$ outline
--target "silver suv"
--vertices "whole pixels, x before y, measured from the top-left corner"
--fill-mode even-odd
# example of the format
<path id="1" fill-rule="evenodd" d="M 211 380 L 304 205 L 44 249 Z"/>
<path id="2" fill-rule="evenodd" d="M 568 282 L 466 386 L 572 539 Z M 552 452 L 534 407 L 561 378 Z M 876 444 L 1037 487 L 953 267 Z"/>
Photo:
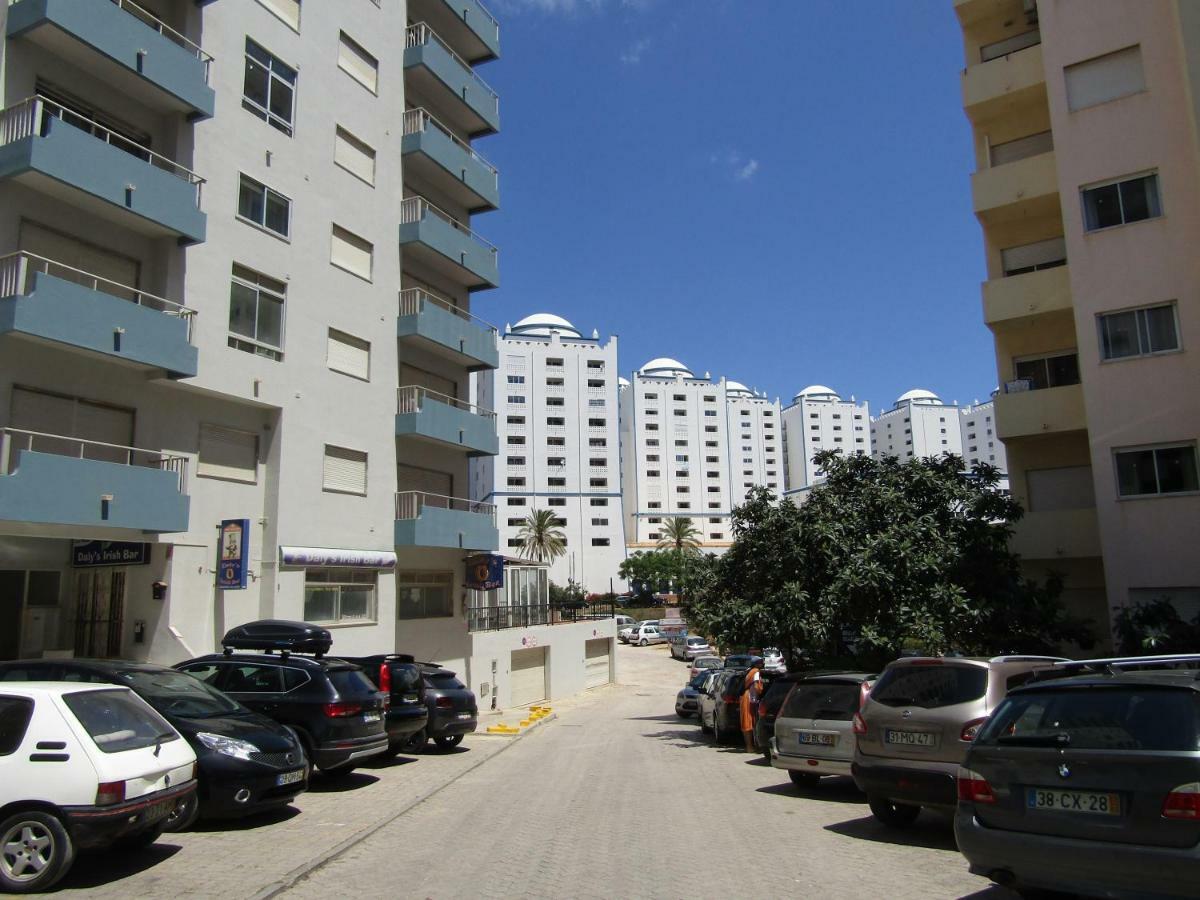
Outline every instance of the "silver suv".
<path id="1" fill-rule="evenodd" d="M 871 690 L 867 700 L 853 722 L 857 738 L 851 774 L 867 798 L 873 816 L 888 826 L 903 827 L 914 822 L 923 806 L 953 811 L 957 798 L 955 776 L 977 732 L 1008 691 L 1028 681 L 1035 671 L 1052 667 L 1059 658 L 1034 656 L 1002 656 L 989 659 L 941 657 L 903 658 L 888 665 Z"/>

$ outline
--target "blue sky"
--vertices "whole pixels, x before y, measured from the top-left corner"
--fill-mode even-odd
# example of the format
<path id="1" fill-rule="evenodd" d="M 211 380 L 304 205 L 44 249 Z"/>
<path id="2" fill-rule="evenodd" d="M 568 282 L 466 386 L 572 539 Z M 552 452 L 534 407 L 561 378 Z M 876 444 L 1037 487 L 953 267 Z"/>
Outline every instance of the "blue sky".
<path id="1" fill-rule="evenodd" d="M 996 380 L 991 337 L 981 319 L 979 285 L 984 276 L 980 231 L 971 212 L 969 174 L 973 167 L 970 134 L 960 103 L 961 41 L 950 0 L 489 0 L 501 23 L 503 57 L 480 71 L 501 96 L 502 131 L 478 147 L 501 171 L 501 210 L 475 219 L 478 232 L 501 247 L 501 289 L 475 295 L 475 312 L 501 327 L 535 311 L 563 314 L 584 332 L 617 333 L 623 374 L 656 355 L 676 356 L 697 373 L 725 374 L 787 402 L 801 387 L 817 381 L 871 403 L 872 414 L 888 407 L 902 391 L 921 386 L 963 403 L 986 398 Z"/>

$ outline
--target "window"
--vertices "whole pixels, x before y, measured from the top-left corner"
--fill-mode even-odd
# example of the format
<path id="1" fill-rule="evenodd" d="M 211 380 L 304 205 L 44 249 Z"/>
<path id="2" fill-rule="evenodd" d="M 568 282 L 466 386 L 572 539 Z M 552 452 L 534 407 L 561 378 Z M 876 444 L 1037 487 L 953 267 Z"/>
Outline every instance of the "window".
<path id="1" fill-rule="evenodd" d="M 590 498 L 590 506 L 595 507 L 608 507 L 608 498 Z"/>
<path id="2" fill-rule="evenodd" d="M 245 72 L 243 94 L 243 107 L 268 122 L 274 127 L 290 136 L 293 131 L 294 96 L 297 77 L 296 71 L 247 37 L 245 55 Z"/>
<path id="3" fill-rule="evenodd" d="M 376 154 L 374 149 L 338 125 L 335 130 L 335 144 L 334 163 L 373 187 L 375 181 Z"/>
<path id="4" fill-rule="evenodd" d="M 397 571 L 396 576 L 397 610 L 397 619 L 413 619 L 437 617 L 448 617 L 454 615 L 453 592 L 454 576 L 452 572 L 405 572 Z"/>
<path id="5" fill-rule="evenodd" d="M 507 395 L 507 403 L 515 405 L 523 405 L 525 402 L 525 397 L 522 395 Z"/>
<path id="6" fill-rule="evenodd" d="M 507 465 L 512 466 L 524 466 L 526 463 L 526 458 L 523 456 L 507 456 L 506 459 Z"/>
<path id="7" fill-rule="evenodd" d="M 565 447 L 565 437 L 548 437 L 546 441 L 548 447 Z"/>
<path id="8" fill-rule="evenodd" d="M 674 447 L 687 447 L 688 445 L 687 440 L 674 440 Z"/>
<path id="9" fill-rule="evenodd" d="M 717 441 L 705 441 L 705 447 L 712 448 L 717 447 Z"/>
<path id="10" fill-rule="evenodd" d="M 609 522 L 608 518 L 600 517 L 593 517 L 591 520 L 591 526 L 601 527 L 606 526 L 610 523 Z"/>
<path id="11" fill-rule="evenodd" d="M 507 424 L 514 425 L 525 425 L 525 417 L 521 415 L 510 415 L 506 417 Z"/>
<path id="12" fill-rule="evenodd" d="M 644 412 L 645 415 L 650 416 L 658 416 L 658 410 L 654 409 L 646 409 Z"/>
<path id="13" fill-rule="evenodd" d="M 510 375 L 512 374 L 506 376 L 507 383 L 512 385 L 525 384 L 525 376 L 521 375 Z"/>
<path id="14" fill-rule="evenodd" d="M 1073 112 L 1143 91 L 1145 86 L 1140 49 L 1137 45 L 1065 67 L 1064 71 L 1069 110 Z"/>
<path id="15" fill-rule="evenodd" d="M 646 521 L 650 524 L 661 524 L 663 518 L 659 517 L 648 517 Z"/>
<path id="16" fill-rule="evenodd" d="M 602 428 L 606 426 L 607 420 L 603 418 L 589 418 L 588 423 L 589 427 L 597 428 L 598 427 Z"/>
<path id="17" fill-rule="evenodd" d="M 1146 355 L 1179 349 L 1177 328 L 1174 304 L 1163 305 L 1107 314 L 1099 316 L 1102 357 L 1107 360 Z"/>
<path id="18" fill-rule="evenodd" d="M 657 395 L 653 393 L 646 393 L 643 395 L 645 400 L 653 401 L 657 399 Z"/>
<path id="19" fill-rule="evenodd" d="M 547 479 L 548 486 L 553 487 L 566 487 L 566 479 L 561 477 L 551 477 Z"/>
<path id="20" fill-rule="evenodd" d="M 1115 451 L 1119 497 L 1129 497 L 1192 492 L 1199 490 L 1195 444 L 1182 444 L 1158 447 L 1121 450 Z"/>
<path id="21" fill-rule="evenodd" d="M 259 182 L 243 174 L 240 180 L 238 211 L 239 218 L 286 238 L 289 237 L 291 200 L 266 187 Z"/>
<path id="22" fill-rule="evenodd" d="M 526 520 L 524 518 L 517 517 L 513 518 L 510 518 L 506 521 L 509 527 L 519 527 L 523 525 Z"/>
<path id="23" fill-rule="evenodd" d="M 588 379 L 587 384 L 588 388 L 603 388 L 605 385 L 605 381 L 602 379 Z"/>
<path id="24" fill-rule="evenodd" d="M 234 263 L 232 274 L 228 346 L 278 361 L 283 358 L 282 348 L 286 284 Z"/>
<path id="25" fill-rule="evenodd" d="M 723 538 L 723 533 L 719 532 L 710 532 L 709 535 L 710 539 L 718 539 L 718 540 Z"/>
<path id="26" fill-rule="evenodd" d="M 647 508 L 652 509 L 661 509 L 661 501 L 648 501 L 647 504 Z"/>
<path id="27" fill-rule="evenodd" d="M 610 545 L 610 538 L 591 538 L 591 546 L 606 547 Z"/>
<path id="28" fill-rule="evenodd" d="M 607 446 L 607 442 L 606 438 L 589 438 L 589 447 L 596 448 L 603 448 Z"/>
<path id="29" fill-rule="evenodd" d="M 673 412 L 674 416 L 679 417 L 686 417 L 687 413 L 686 409 L 675 409 Z"/>
<path id="30" fill-rule="evenodd" d="M 252 484 L 257 483 L 257 461 L 258 451 L 257 434 L 203 423 L 200 425 L 197 470 L 198 477 L 215 478 Z"/>
<path id="31" fill-rule="evenodd" d="M 561 467 L 565 466 L 565 457 L 547 457 L 547 465 L 553 467 Z"/>
<path id="32" fill-rule="evenodd" d="M 373 569 L 338 567 L 305 569 L 304 619 L 309 622 L 351 624 L 373 622 L 376 618 L 376 591 L 378 572 Z"/>
<path id="33" fill-rule="evenodd" d="M 658 439 L 650 438 L 645 441 L 646 447 L 658 447 L 659 443 Z"/>
<path id="34" fill-rule="evenodd" d="M 367 453 L 325 444 L 323 468 L 323 491 L 364 495 L 367 491 Z"/>
<path id="35" fill-rule="evenodd" d="M 546 419 L 547 426 L 560 427 L 565 424 L 565 420 L 563 417 L 551 416 Z"/>
<path id="36" fill-rule="evenodd" d="M 32 700 L 20 697 L 7 696 L 0 698 L 0 756 L 10 755 L 16 752 L 22 744 L 33 713 L 34 705 Z"/>
<path id="37" fill-rule="evenodd" d="M 1030 390 L 1037 390 L 1060 386 L 1078 384 L 1080 380 L 1077 356 L 1075 352 L 1036 359 L 1014 361 L 1014 370 L 1017 380 L 1028 381 Z"/>
<path id="38" fill-rule="evenodd" d="M 506 485 L 510 487 L 522 487 L 526 486 L 526 479 L 522 476 L 511 476 L 506 478 Z"/>
<path id="39" fill-rule="evenodd" d="M 685 494 L 690 493 L 690 488 L 685 485 L 677 485 L 676 488 L 676 492 L 680 494 Z"/>
<path id="40" fill-rule="evenodd" d="M 678 509 L 690 509 L 690 501 L 680 501 L 676 504 Z"/>
<path id="41" fill-rule="evenodd" d="M 657 469 L 653 469 L 651 470 L 647 470 L 646 475 L 652 478 L 661 476 L 661 471 Z"/>
<path id="42" fill-rule="evenodd" d="M 295 30 L 299 32 L 301 0 L 259 0 L 259 2 Z"/>
<path id="43" fill-rule="evenodd" d="M 510 547 L 523 547 L 524 543 L 523 539 L 517 538 L 509 538 L 506 544 Z"/>
<path id="44" fill-rule="evenodd" d="M 527 503 L 527 499 L 523 497 L 509 497 L 507 500 L 507 506 L 522 506 Z"/>
<path id="45" fill-rule="evenodd" d="M 507 437 L 506 443 L 510 445 L 523 445 L 527 442 L 525 436 L 517 435 L 511 435 Z"/>
<path id="46" fill-rule="evenodd" d="M 327 365 L 330 370 L 338 372 L 366 381 L 370 380 L 370 343 L 331 328 L 328 332 L 327 347 Z"/>
<path id="47" fill-rule="evenodd" d="M 1092 231 L 1161 216 L 1157 174 L 1150 174 L 1082 189 L 1082 196 L 1086 231 Z"/>
<path id="48" fill-rule="evenodd" d="M 661 539 L 660 533 L 656 532 L 651 532 L 647 535 L 649 540 L 657 540 Z"/>
<path id="49" fill-rule="evenodd" d="M 373 93 L 377 93 L 378 79 L 378 60 L 342 31 L 339 36 L 338 59 L 338 67 Z"/>
<path id="50" fill-rule="evenodd" d="M 686 395 L 682 394 L 673 394 L 673 400 L 679 402 L 686 401 Z"/>
<path id="51" fill-rule="evenodd" d="M 564 407 L 565 405 L 564 398 L 560 397 L 548 397 L 545 401 L 547 407 Z"/>
<path id="52" fill-rule="evenodd" d="M 373 244 L 335 224 L 332 226 L 331 249 L 331 263 L 335 266 L 360 277 L 368 281 L 372 281 L 373 255 Z"/>
<path id="53" fill-rule="evenodd" d="M 601 360 L 588 360 L 587 365 L 587 369 L 603 371 L 605 368 L 605 363 Z"/>
<path id="54" fill-rule="evenodd" d="M 547 499 L 547 505 L 553 507 L 566 507 L 566 498 L 560 497 L 552 497 Z"/>
<path id="55" fill-rule="evenodd" d="M 709 417 L 716 417 L 717 413 L 717 410 L 706 409 L 704 412 L 704 416 Z"/>
<path id="56" fill-rule="evenodd" d="M 596 467 L 607 467 L 607 458 L 589 458 L 589 465 Z"/>
<path id="57" fill-rule="evenodd" d="M 563 367 L 563 358 L 547 358 L 544 364 L 548 367 Z"/>

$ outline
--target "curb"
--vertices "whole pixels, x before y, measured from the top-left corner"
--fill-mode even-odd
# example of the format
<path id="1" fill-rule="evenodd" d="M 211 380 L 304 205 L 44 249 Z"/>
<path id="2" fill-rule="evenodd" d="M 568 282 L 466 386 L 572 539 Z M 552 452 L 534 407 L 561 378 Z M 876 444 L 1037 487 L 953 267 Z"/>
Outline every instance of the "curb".
<path id="1" fill-rule="evenodd" d="M 496 732 L 489 732 L 486 730 L 476 732 L 474 736 L 492 739 L 497 738 L 510 741 L 521 737 L 537 729 L 546 723 L 557 719 L 557 714 L 553 712 L 533 722 L 529 725 L 520 727 L 518 731 L 508 733 Z"/>
<path id="2" fill-rule="evenodd" d="M 516 740 L 535 730 L 535 727 L 525 729 L 519 734 L 511 736 L 496 753 L 473 764 L 448 781 L 427 791 L 396 811 L 369 825 L 302 865 L 288 872 L 281 878 L 266 885 L 251 895 L 249 900 L 269 900 L 289 889 L 309 875 L 421 804 L 430 799 L 468 774 L 492 760 L 515 744 Z M 549 716 L 545 721 L 550 721 L 557 716 Z M 497 735 L 486 735 L 493 738 Z"/>

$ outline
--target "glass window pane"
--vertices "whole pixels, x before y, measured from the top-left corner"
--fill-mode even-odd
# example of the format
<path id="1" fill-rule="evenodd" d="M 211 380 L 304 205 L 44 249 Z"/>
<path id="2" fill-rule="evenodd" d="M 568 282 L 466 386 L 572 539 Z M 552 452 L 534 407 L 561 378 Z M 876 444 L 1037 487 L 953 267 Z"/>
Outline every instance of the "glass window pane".
<path id="1" fill-rule="evenodd" d="M 265 68 L 253 60 L 247 58 L 244 85 L 244 96 L 257 105 L 266 108 L 268 100 L 268 86 L 269 74 Z"/>
<path id="2" fill-rule="evenodd" d="M 1156 450 L 1159 493 L 1173 493 L 1198 490 L 1195 451 L 1194 447 L 1174 447 Z"/>
<path id="3" fill-rule="evenodd" d="M 337 592 L 335 588 L 312 587 L 306 587 L 305 592 L 304 617 L 306 621 L 334 621 L 336 614 L 336 608 Z"/>
<path id="4" fill-rule="evenodd" d="M 1015 364 L 1016 380 L 1028 380 L 1031 384 L 1031 389 L 1039 390 L 1047 387 L 1047 376 L 1046 361 L 1042 359 L 1018 361 Z"/>
<path id="5" fill-rule="evenodd" d="M 344 586 L 341 590 L 340 618 L 344 620 L 351 619 L 369 619 L 373 617 L 373 589 L 365 586 Z"/>
<path id="6" fill-rule="evenodd" d="M 1122 224 L 1118 185 L 1109 185 L 1084 191 L 1084 200 L 1087 230 L 1092 230 Z"/>
<path id="7" fill-rule="evenodd" d="M 247 337 L 254 338 L 256 333 L 257 305 L 257 293 L 254 289 L 234 281 L 231 288 L 229 331 Z"/>
<path id="8" fill-rule="evenodd" d="M 1162 306 L 1145 310 L 1146 330 L 1148 337 L 1148 352 L 1158 352 L 1169 350 L 1178 349 L 1178 337 L 1176 332 L 1174 310 L 1172 306 Z"/>
<path id="9" fill-rule="evenodd" d="M 1136 334 L 1136 313 L 1132 312 L 1117 313 L 1104 316 L 1102 322 L 1103 356 L 1107 359 L 1116 359 L 1136 355 L 1138 351 L 1138 342 Z"/>
<path id="10" fill-rule="evenodd" d="M 264 211 L 263 204 L 263 187 L 247 179 L 243 178 L 240 185 L 238 211 L 239 215 L 259 224 L 263 222 Z"/>
<path id="11" fill-rule="evenodd" d="M 266 210 L 265 227 L 284 236 L 288 236 L 289 222 L 289 202 L 279 195 L 268 191 L 266 202 Z"/>
<path id="12" fill-rule="evenodd" d="M 420 588 L 410 587 L 397 587 L 397 614 L 399 619 L 414 619 L 423 617 L 423 605 Z"/>
<path id="13" fill-rule="evenodd" d="M 1123 496 L 1133 496 L 1157 493 L 1157 485 L 1154 464 L 1154 450 L 1128 451 L 1116 454 L 1116 460 L 1119 494 Z"/>
<path id="14" fill-rule="evenodd" d="M 271 85 L 269 109 L 271 113 L 290 124 L 292 120 L 293 88 L 278 79 L 273 79 Z"/>
<path id="15" fill-rule="evenodd" d="M 264 295 L 260 295 L 258 326 L 256 338 L 261 342 L 278 348 L 282 348 L 282 332 L 283 304 Z"/>
<path id="16" fill-rule="evenodd" d="M 1078 384 L 1080 380 L 1077 355 L 1071 354 L 1051 358 L 1047 361 L 1049 373 L 1049 383 L 1050 387 Z"/>
<path id="17" fill-rule="evenodd" d="M 1120 192 L 1124 218 L 1124 222 L 1133 222 L 1143 220 L 1158 215 L 1156 208 L 1157 204 L 1155 185 L 1156 180 L 1154 176 L 1123 182 L 1120 186 Z"/>

